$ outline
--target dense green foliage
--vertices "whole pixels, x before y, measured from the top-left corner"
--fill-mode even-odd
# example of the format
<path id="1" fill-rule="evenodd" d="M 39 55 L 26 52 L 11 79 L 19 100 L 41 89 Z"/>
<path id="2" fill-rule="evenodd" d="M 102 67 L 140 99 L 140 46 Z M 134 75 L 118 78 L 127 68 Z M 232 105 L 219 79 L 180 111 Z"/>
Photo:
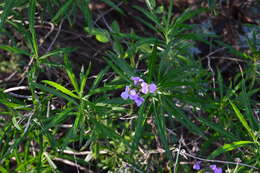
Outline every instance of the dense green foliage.
<path id="1" fill-rule="evenodd" d="M 216 13 L 218 9 L 215 1 L 209 1 L 209 8 L 187 9 L 177 16 L 173 12 L 173 0 L 166 6 L 156 4 L 156 0 L 145 0 L 146 7 L 136 5 L 129 7 L 139 15 L 133 17 L 147 32 L 137 32 L 133 29 L 124 33 L 118 21 L 105 22 L 107 26 L 97 26 L 98 18 L 90 7 L 90 0 L 1 0 L 0 5 L 0 51 L 0 73 L 11 74 L 16 71 L 20 79 L 14 83 L 8 80 L 0 80 L 0 172 L 75 172 L 79 171 L 112 172 L 192 172 L 195 161 L 201 160 L 201 172 L 209 171 L 209 165 L 215 164 L 228 172 L 258 172 L 260 167 L 260 119 L 259 91 L 260 57 L 259 42 L 254 31 L 254 39 L 248 39 L 248 51 L 242 52 L 225 43 L 215 34 L 198 32 L 200 26 L 189 22 L 195 17 L 205 13 Z M 78 51 L 77 47 L 61 46 L 57 37 L 60 31 L 59 26 L 65 23 L 67 28 L 74 28 L 81 18 L 81 34 L 95 40 L 101 46 L 106 45 L 110 46 L 101 58 L 103 63 L 93 60 L 79 66 L 74 64 L 73 54 Z M 223 47 L 234 57 L 243 63 L 241 69 L 234 67 L 230 76 L 223 76 L 221 67 L 211 66 L 210 57 L 206 56 L 209 65 L 204 67 L 201 57 L 195 56 L 193 49 L 198 41 L 210 46 Z M 149 93 L 144 96 L 144 102 L 138 107 L 130 100 L 124 100 L 119 96 L 126 86 L 135 86 L 130 77 L 140 77 L 149 83 L 156 83 L 157 89 L 155 93 Z M 46 23 L 55 26 L 57 34 L 50 38 L 47 48 L 43 48 L 41 39 L 47 40 L 48 34 L 43 37 L 38 26 L 46 26 Z M 124 17 L 126 13 L 115 0 L 101 0 L 119 15 Z M 50 73 L 56 73 L 55 77 L 48 77 Z M 119 3 L 129 3 L 125 0 Z"/>

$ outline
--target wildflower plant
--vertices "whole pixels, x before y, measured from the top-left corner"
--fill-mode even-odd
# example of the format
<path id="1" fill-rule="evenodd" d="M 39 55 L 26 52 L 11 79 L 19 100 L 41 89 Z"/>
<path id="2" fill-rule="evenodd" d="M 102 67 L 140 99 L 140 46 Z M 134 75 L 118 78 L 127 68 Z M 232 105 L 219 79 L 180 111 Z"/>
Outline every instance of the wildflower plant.
<path id="1" fill-rule="evenodd" d="M 0 79 L 0 172 L 61 172 L 60 167 L 72 166 L 74 170 L 85 172 L 189 172 L 195 170 L 200 172 L 204 170 L 216 173 L 221 173 L 227 165 L 212 165 L 206 168 L 201 167 L 206 164 L 198 161 L 194 164 L 179 164 L 180 160 L 191 163 L 189 157 L 182 150 L 190 147 L 194 140 L 199 143 L 200 152 L 196 154 L 196 158 L 203 157 L 203 160 L 240 158 L 245 164 L 234 163 L 234 172 L 253 172 L 260 168 L 259 105 L 255 96 L 260 90 L 255 86 L 259 84 L 259 52 L 253 40 L 251 42 L 252 56 L 240 53 L 240 57 L 245 59 L 236 63 L 249 60 L 249 70 L 242 69 L 237 78 L 229 83 L 222 78 L 220 70 L 216 80 L 211 80 L 214 74 L 202 65 L 200 57 L 195 57 L 192 51 L 193 43 L 198 40 L 210 45 L 210 50 L 215 48 L 209 41 L 216 36 L 193 32 L 193 28 L 201 26 L 188 22 L 191 18 L 209 10 L 204 8 L 186 10 L 180 14 L 176 14 L 171 0 L 167 6 L 160 5 L 154 0 L 139 1 L 147 4 L 147 8 L 129 5 L 128 8 L 142 14 L 133 17 L 144 29 L 136 32 L 135 28 L 124 27 L 124 34 L 120 28 L 122 23 L 105 19 L 115 11 L 119 14 L 126 14 L 124 10 L 129 0 L 121 1 L 101 0 L 113 9 L 101 14 L 91 14 L 101 10 L 94 10 L 96 1 L 84 0 L 53 0 L 51 4 L 47 1 L 27 0 L 4 0 L 0 5 L 0 37 L 1 61 L 10 57 L 23 59 L 25 73 L 20 75 L 18 70 L 4 80 Z M 84 63 L 79 71 L 72 68 L 80 66 L 71 61 L 75 53 L 82 53 L 83 49 L 68 48 L 70 42 L 59 39 L 64 37 L 68 40 L 76 37 L 85 44 L 87 39 L 102 42 L 97 46 L 112 45 L 104 54 L 104 69 L 100 70 L 100 64 L 96 64 L 97 58 L 93 58 L 93 63 Z M 17 83 L 11 81 L 17 76 L 25 86 L 27 96 L 12 94 L 8 87 Z M 87 33 L 77 33 L 82 28 Z M 65 59 L 63 64 L 55 59 Z M 59 70 L 52 74 L 52 69 Z M 80 10 L 83 16 L 78 16 Z M 100 54 L 97 50 L 94 56 Z M 98 17 L 92 22 L 92 18 Z M 88 64 L 88 68 L 83 68 Z"/>

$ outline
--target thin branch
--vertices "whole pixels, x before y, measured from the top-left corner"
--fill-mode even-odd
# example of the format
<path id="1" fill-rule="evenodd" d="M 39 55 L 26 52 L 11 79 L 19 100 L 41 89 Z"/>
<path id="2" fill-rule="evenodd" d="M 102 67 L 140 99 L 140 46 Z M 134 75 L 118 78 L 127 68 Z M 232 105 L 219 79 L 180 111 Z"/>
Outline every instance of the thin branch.
<path id="1" fill-rule="evenodd" d="M 185 152 L 185 150 L 181 150 L 181 155 L 186 156 L 199 160 L 207 162 L 221 163 L 226 164 L 238 165 L 247 167 L 251 168 L 256 169 L 258 170 L 259 168 L 249 165 L 243 163 L 233 162 L 228 161 L 216 160 L 205 159 L 200 157 L 194 156 L 190 154 Z"/>
<path id="2" fill-rule="evenodd" d="M 67 165 L 75 167 L 83 171 L 88 171 L 93 172 L 89 170 L 88 170 L 84 167 L 71 161 L 65 159 L 59 158 L 54 158 L 53 160 L 59 161 L 65 163 L 63 164 L 67 164 Z"/>
<path id="3" fill-rule="evenodd" d="M 47 49 L 46 53 L 48 53 L 52 48 L 52 47 L 56 41 L 58 37 L 60 34 L 61 30 L 64 20 L 62 20 L 58 28 L 58 30 L 54 38 L 51 43 Z"/>
<path id="4" fill-rule="evenodd" d="M 28 88 L 28 86 L 20 86 L 18 87 L 14 87 L 3 90 L 5 91 L 2 92 L 6 93 L 19 90 L 27 90 Z"/>

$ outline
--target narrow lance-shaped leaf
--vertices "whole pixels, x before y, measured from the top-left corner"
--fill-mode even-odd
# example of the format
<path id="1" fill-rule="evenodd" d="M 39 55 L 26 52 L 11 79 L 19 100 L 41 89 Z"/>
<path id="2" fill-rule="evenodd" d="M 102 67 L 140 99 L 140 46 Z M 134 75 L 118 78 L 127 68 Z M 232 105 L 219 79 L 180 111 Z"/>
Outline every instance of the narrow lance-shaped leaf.
<path id="1" fill-rule="evenodd" d="M 29 28 L 31 35 L 31 39 L 30 41 L 32 45 L 34 56 L 34 58 L 38 58 L 38 48 L 37 39 L 34 27 L 35 23 L 35 19 L 36 5 L 36 0 L 30 0 L 29 16 Z"/>
<path id="2" fill-rule="evenodd" d="M 81 81 L 80 86 L 80 91 L 79 94 L 81 98 L 83 96 L 84 88 L 85 88 L 89 73 L 90 73 L 91 67 L 91 63 L 90 63 L 86 72 L 84 72 L 84 67 L 83 67 L 81 72 L 80 75 L 80 83 Z"/>
<path id="3" fill-rule="evenodd" d="M 46 80 L 41 81 L 51 86 L 64 93 L 68 95 L 78 99 L 79 97 L 76 95 L 71 91 L 59 84 L 55 82 Z"/>
<path id="4" fill-rule="evenodd" d="M 139 141 L 141 137 L 142 131 L 144 127 L 146 119 L 148 115 L 151 105 L 150 105 L 147 107 L 145 107 L 145 104 L 143 104 L 139 110 L 138 113 L 139 117 L 138 115 L 137 124 L 135 130 L 135 135 L 134 135 L 132 144 L 131 149 L 131 151 L 133 155 L 138 145 Z M 145 109 L 146 108 L 146 112 Z"/>
<path id="5" fill-rule="evenodd" d="M 238 142 L 234 142 L 230 144 L 225 144 L 217 149 L 213 152 L 212 152 L 208 158 L 208 159 L 212 159 L 225 152 L 230 151 L 235 149 L 249 144 L 253 144 L 255 142 L 251 141 L 236 141 Z"/>
<path id="6" fill-rule="evenodd" d="M 52 22 L 58 22 L 60 18 L 61 18 L 66 15 L 72 4 L 73 4 L 74 0 L 69 0 L 65 2 L 65 3 L 58 11 L 52 19 Z"/>
<path id="7" fill-rule="evenodd" d="M 244 117 L 236 106 L 230 99 L 229 101 L 232 107 L 235 112 L 236 115 L 244 127 L 247 131 L 249 135 L 249 137 L 250 135 L 255 142 L 256 140 L 256 139 L 255 135 L 254 135 L 252 130 L 248 124 Z"/>
<path id="8" fill-rule="evenodd" d="M 44 86 L 45 85 L 38 84 L 34 82 L 31 83 L 32 86 L 40 89 L 46 92 L 48 92 L 52 94 L 65 99 L 70 102 L 74 103 L 75 105 L 79 105 L 74 99 L 65 94 L 62 94 L 64 93 L 58 91 L 58 90 Z"/>
<path id="9" fill-rule="evenodd" d="M 65 54 L 64 57 L 65 69 L 70 80 L 70 81 L 77 93 L 79 93 L 79 86 L 75 75 L 72 70 L 71 63 L 68 58 L 68 54 Z"/>
<path id="10" fill-rule="evenodd" d="M 154 118 L 157 129 L 157 131 L 158 133 L 163 146 L 166 151 L 166 154 L 169 160 L 172 160 L 172 158 L 166 134 L 167 129 L 166 131 L 166 128 L 165 121 L 163 113 L 162 108 L 160 105 L 156 105 L 154 98 L 153 100 L 153 108 Z M 157 109 L 160 109 L 160 111 L 158 114 Z"/>
<path id="11" fill-rule="evenodd" d="M 21 54 L 25 55 L 30 56 L 31 54 L 24 50 L 19 48 L 7 45 L 0 45 L 0 49 L 10 52 L 10 53 Z"/>

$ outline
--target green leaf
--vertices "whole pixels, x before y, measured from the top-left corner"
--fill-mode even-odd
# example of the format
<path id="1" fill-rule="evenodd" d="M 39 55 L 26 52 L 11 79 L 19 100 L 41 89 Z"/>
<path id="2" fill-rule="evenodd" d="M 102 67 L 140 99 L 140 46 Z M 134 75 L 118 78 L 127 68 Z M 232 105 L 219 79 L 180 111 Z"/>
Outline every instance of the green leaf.
<path id="1" fill-rule="evenodd" d="M 106 4 L 110 6 L 123 15 L 124 15 L 124 14 L 123 10 L 120 9 L 117 4 L 116 5 L 113 1 L 109 0 L 100 0 L 102 1 L 106 3 Z"/>
<path id="2" fill-rule="evenodd" d="M 30 0 L 29 9 L 29 29 L 31 33 L 35 32 L 34 28 L 35 24 L 35 18 L 36 4 L 36 0 Z"/>
<path id="3" fill-rule="evenodd" d="M 65 4 L 61 7 L 52 19 L 51 21 L 55 23 L 59 21 L 62 17 L 66 15 L 70 9 L 72 4 L 73 4 L 74 0 L 67 0 Z"/>
<path id="4" fill-rule="evenodd" d="M 34 56 L 34 58 L 38 58 L 38 48 L 36 35 L 34 27 L 35 27 L 35 20 L 36 4 L 36 0 L 30 0 L 29 15 L 29 29 L 31 34 L 31 38 L 30 41 L 32 45 Z"/>
<path id="5" fill-rule="evenodd" d="M 52 94 L 65 99 L 70 102 L 74 103 L 75 105 L 79 106 L 79 105 L 75 100 L 70 97 L 69 98 L 66 94 L 62 94 L 64 93 L 58 91 L 58 90 L 44 86 L 45 85 L 34 83 L 36 82 L 32 82 L 31 84 L 32 86 L 40 89 L 46 92 L 48 92 Z"/>
<path id="6" fill-rule="evenodd" d="M 6 19 L 11 11 L 12 11 L 12 7 L 15 6 L 16 0 L 5 0 L 4 5 L 3 13 L 1 14 L 0 25 L 0 30 L 1 30 L 4 24 Z"/>
<path id="7" fill-rule="evenodd" d="M 152 21 L 158 26 L 160 26 L 160 19 L 155 15 L 151 12 L 145 9 L 138 6 L 136 6 L 134 5 L 133 7 L 142 13 L 148 18 Z"/>
<path id="8" fill-rule="evenodd" d="M 79 88 L 77 80 L 74 73 L 73 74 L 71 63 L 68 58 L 68 54 L 65 54 L 64 57 L 65 68 L 71 83 L 72 83 L 73 86 L 77 93 L 79 93 Z"/>
<path id="9" fill-rule="evenodd" d="M 75 98 L 79 99 L 80 98 L 71 91 L 59 84 L 55 82 L 46 80 L 41 81 L 51 86 L 64 93 Z"/>
<path id="10" fill-rule="evenodd" d="M 195 10 L 190 9 L 184 10 L 186 11 L 182 13 L 181 16 L 179 16 L 176 20 L 174 24 L 175 27 L 179 27 L 177 26 L 179 25 L 190 19 L 195 16 L 201 14 L 201 13 L 206 11 L 208 9 L 204 8 L 199 8 Z"/>
<path id="11" fill-rule="evenodd" d="M 86 25 L 89 27 L 91 27 L 92 23 L 92 17 L 91 12 L 89 8 L 89 4 L 90 0 L 80 0 L 78 1 L 77 2 L 79 7 L 84 16 Z"/>
<path id="12" fill-rule="evenodd" d="M 120 69 L 121 68 L 117 66 L 111 61 L 107 58 L 105 58 L 106 61 L 111 68 L 123 79 L 129 82 L 130 83 L 131 82 L 129 78 L 130 76 L 128 76 L 129 74 L 125 73 Z M 133 75 L 130 74 L 131 76 L 133 76 Z"/>
<path id="13" fill-rule="evenodd" d="M 32 109 L 28 107 L 28 106 L 15 103 L 9 101 L 5 99 L 0 99 L 0 103 L 1 103 L 10 108 L 21 110 L 30 110 Z"/>
<path id="14" fill-rule="evenodd" d="M 104 93 L 108 91 L 113 91 L 114 90 L 115 91 L 124 87 L 126 86 L 124 85 L 106 85 L 106 86 L 99 88 L 94 89 L 89 92 L 89 95 L 99 94 Z"/>
<path id="15" fill-rule="evenodd" d="M 103 78 L 109 69 L 109 66 L 105 67 L 101 72 L 100 71 L 93 83 L 90 89 L 91 92 L 92 90 L 97 88 Z"/>
<path id="16" fill-rule="evenodd" d="M 241 99 L 240 97 L 240 102 L 243 106 L 245 108 L 245 112 L 244 114 L 249 123 L 249 124 L 253 131 L 254 130 L 258 130 L 260 128 L 259 124 L 260 125 L 257 121 L 255 117 L 252 109 L 251 108 L 250 101 L 251 103 L 250 94 L 250 93 L 246 91 L 246 83 L 244 79 L 241 82 L 242 87 L 242 91 L 240 95 Z"/>
<path id="17" fill-rule="evenodd" d="M 68 108 L 64 110 L 60 113 L 59 113 L 52 117 L 52 119 L 48 124 L 43 127 L 46 129 L 50 129 L 48 128 L 54 127 L 66 120 L 68 118 L 69 114 L 73 109 L 74 108 Z"/>
<path id="18" fill-rule="evenodd" d="M 80 92 L 79 93 L 80 97 L 82 97 L 86 84 L 86 82 L 88 78 L 88 76 L 90 72 L 91 67 L 91 63 L 90 62 L 88 68 L 86 72 L 84 72 L 84 67 L 82 70 L 80 74 L 80 83 L 81 81 L 80 86 Z"/>
<path id="19" fill-rule="evenodd" d="M 131 148 L 131 152 L 133 155 L 137 147 L 141 137 L 142 133 L 148 113 L 151 107 L 151 105 L 148 105 L 148 107 L 145 107 L 144 103 L 139 110 L 138 113 L 138 117 L 136 126 L 134 135 L 132 144 Z"/>
<path id="20" fill-rule="evenodd" d="M 15 127 L 16 128 L 19 130 L 22 130 L 18 123 L 16 119 L 16 117 L 12 117 L 12 120 L 13 124 Z"/>
<path id="21" fill-rule="evenodd" d="M 45 152 L 43 153 L 49 164 L 52 168 L 53 169 L 57 169 L 57 167 L 53 161 L 52 161 L 47 152 Z"/>
<path id="22" fill-rule="evenodd" d="M 222 135 L 227 137 L 233 140 L 237 140 L 238 138 L 234 136 L 230 133 L 228 132 L 224 129 L 223 128 L 223 127 L 212 122 L 208 120 L 201 117 L 196 117 L 200 122 L 213 129 Z"/>
<path id="23" fill-rule="evenodd" d="M 161 106 L 156 105 L 154 98 L 153 100 L 153 107 L 154 119 L 157 129 L 158 134 L 165 150 L 166 150 L 166 154 L 169 160 L 171 160 L 172 159 L 171 152 L 169 147 L 166 133 L 167 131 L 166 127 L 164 114 Z M 158 114 L 157 110 L 161 110 L 160 111 Z"/>
<path id="24" fill-rule="evenodd" d="M 152 79 L 152 77 L 156 69 L 155 66 L 155 64 L 157 56 L 157 47 L 155 46 L 154 45 L 152 53 L 149 55 L 148 68 L 148 83 L 151 83 Z"/>
<path id="25" fill-rule="evenodd" d="M 0 172 L 3 173 L 9 173 L 9 171 L 0 165 Z"/>
<path id="26" fill-rule="evenodd" d="M 149 9 L 152 10 L 156 7 L 156 1 L 154 0 L 145 0 L 145 2 Z"/>
<path id="27" fill-rule="evenodd" d="M 7 45 L 0 45 L 0 49 L 2 49 L 11 53 L 20 54 L 21 54 L 25 55 L 30 56 L 31 54 L 24 50 L 20 49 L 19 48 Z"/>
<path id="28" fill-rule="evenodd" d="M 95 28 L 91 28 L 88 27 L 84 28 L 85 31 L 92 35 L 95 35 L 96 39 L 101 42 L 104 43 L 106 43 L 110 41 L 109 33 L 105 30 Z"/>
<path id="29" fill-rule="evenodd" d="M 248 124 L 244 117 L 236 106 L 230 99 L 229 102 L 230 103 L 232 107 L 235 112 L 236 115 L 242 124 L 243 126 L 247 131 L 249 135 L 249 137 L 250 135 L 255 142 L 256 140 L 256 138 L 252 131 L 252 130 Z"/>
<path id="30" fill-rule="evenodd" d="M 212 152 L 208 158 L 208 159 L 212 159 L 225 152 L 230 151 L 235 149 L 249 144 L 253 144 L 255 142 L 251 141 L 236 141 L 238 142 L 234 142 L 230 144 L 225 144 L 217 149 L 213 152 Z"/>
<path id="31" fill-rule="evenodd" d="M 129 144 L 127 140 L 122 137 L 113 129 L 112 128 L 105 125 L 104 124 L 94 120 L 92 120 L 92 122 L 95 126 L 95 131 L 99 133 L 99 134 L 102 138 L 106 138 L 114 140 L 116 140 L 123 143 L 128 146 L 129 146 Z"/>
<path id="32" fill-rule="evenodd" d="M 48 58 L 48 57 L 63 53 L 69 53 L 77 49 L 73 48 L 61 48 L 59 49 L 58 49 L 51 51 L 46 54 L 42 55 L 44 56 L 39 57 L 39 60 L 42 60 Z"/>
<path id="33" fill-rule="evenodd" d="M 117 21 L 115 20 L 114 20 L 111 25 L 111 27 L 113 31 L 113 32 L 118 33 L 120 33 L 120 27 Z"/>
<path id="34" fill-rule="evenodd" d="M 96 39 L 99 41 L 103 43 L 105 43 L 109 42 L 109 38 L 106 33 L 99 33 L 97 34 L 96 35 Z"/>

